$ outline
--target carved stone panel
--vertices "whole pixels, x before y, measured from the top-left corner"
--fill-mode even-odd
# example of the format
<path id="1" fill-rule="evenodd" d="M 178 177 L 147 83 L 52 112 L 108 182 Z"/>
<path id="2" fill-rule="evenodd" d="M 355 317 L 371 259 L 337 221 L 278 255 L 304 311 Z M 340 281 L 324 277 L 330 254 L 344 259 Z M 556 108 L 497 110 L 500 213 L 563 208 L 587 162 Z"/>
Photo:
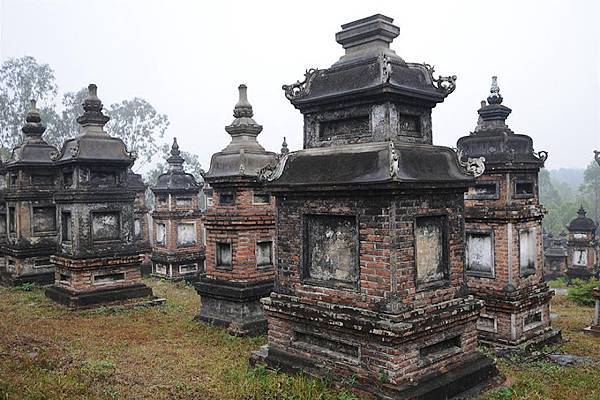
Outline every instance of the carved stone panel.
<path id="1" fill-rule="evenodd" d="M 196 236 L 196 229 L 195 224 L 191 223 L 177 223 L 177 246 L 187 246 L 195 244 L 197 239 Z"/>
<path id="2" fill-rule="evenodd" d="M 140 219 L 139 218 L 135 218 L 134 221 L 134 239 L 138 240 L 141 239 L 142 239 L 142 224 Z"/>
<path id="3" fill-rule="evenodd" d="M 272 241 L 260 241 L 262 242 L 257 242 L 256 247 L 256 260 L 257 266 L 268 266 L 273 264 L 272 257 Z"/>
<path id="4" fill-rule="evenodd" d="M 216 266 L 220 268 L 227 269 L 232 269 L 232 247 L 231 243 L 216 243 Z"/>
<path id="5" fill-rule="evenodd" d="M 521 276 L 526 276 L 535 273 L 535 263 L 537 252 L 537 248 L 536 229 L 534 228 L 519 230 L 519 246 L 520 268 L 520 272 Z"/>
<path id="6" fill-rule="evenodd" d="M 583 266 L 587 266 L 588 262 L 587 258 L 587 249 L 577 249 L 573 250 L 573 265 Z"/>
<path id="7" fill-rule="evenodd" d="M 94 241 L 103 241 L 116 240 L 120 239 L 120 213 L 117 211 L 108 211 L 104 212 L 96 212 L 92 213 L 92 237 Z"/>
<path id="8" fill-rule="evenodd" d="M 321 121 L 319 124 L 319 136 L 321 140 L 329 140 L 335 137 L 346 136 L 367 136 L 371 134 L 370 122 L 368 114 L 363 116 L 359 116 L 327 121 Z"/>
<path id="9" fill-rule="evenodd" d="M 448 276 L 446 219 L 444 216 L 432 216 L 430 217 L 420 217 L 416 219 L 414 234 L 415 232 L 416 276 L 416 282 L 418 287 L 426 287 L 430 284 L 436 284 L 447 280 Z"/>
<path id="10" fill-rule="evenodd" d="M 166 238 L 166 227 L 164 223 L 157 223 L 156 226 L 156 242 L 159 244 L 165 244 Z"/>
<path id="11" fill-rule="evenodd" d="M 400 113 L 398 117 L 398 130 L 400 135 L 416 137 L 422 137 L 421 120 L 420 116 Z"/>
<path id="12" fill-rule="evenodd" d="M 90 174 L 90 185 L 94 187 L 107 187 L 116 185 L 117 180 L 116 176 L 114 172 L 100 172 L 92 171 Z"/>
<path id="13" fill-rule="evenodd" d="M 499 187 L 498 182 L 494 181 L 486 181 L 484 182 L 477 182 L 474 186 L 470 187 L 466 195 L 467 199 L 499 199 Z"/>
<path id="14" fill-rule="evenodd" d="M 304 239 L 304 268 L 303 275 L 305 280 L 320 285 L 327 286 L 356 288 L 359 280 L 359 258 L 358 251 L 359 243 L 356 217 L 352 216 L 326 215 L 308 215 L 305 220 Z"/>
<path id="15" fill-rule="evenodd" d="M 491 232 L 467 232 L 466 237 L 467 241 L 466 246 L 466 259 L 467 263 L 466 268 L 468 274 L 473 275 L 486 276 L 493 277 L 494 273 L 494 258 L 493 241 Z"/>
<path id="16" fill-rule="evenodd" d="M 42 232 L 51 232 L 56 230 L 56 210 L 55 206 L 46 206 L 40 207 L 34 206 L 32 212 L 33 210 L 33 232 L 39 233 Z"/>

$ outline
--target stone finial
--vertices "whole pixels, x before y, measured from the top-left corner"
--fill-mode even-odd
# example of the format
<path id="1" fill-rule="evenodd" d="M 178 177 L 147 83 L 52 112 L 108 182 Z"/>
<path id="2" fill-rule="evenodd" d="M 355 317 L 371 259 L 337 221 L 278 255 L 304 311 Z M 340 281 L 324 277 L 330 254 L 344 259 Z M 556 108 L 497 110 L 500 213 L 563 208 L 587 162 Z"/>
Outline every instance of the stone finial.
<path id="1" fill-rule="evenodd" d="M 108 122 L 110 118 L 102 113 L 103 104 L 97 96 L 97 86 L 91 83 L 88 87 L 88 95 L 85 99 L 83 104 L 84 114 L 77 118 L 78 123 L 83 126 L 94 126 L 103 127 Z"/>
<path id="2" fill-rule="evenodd" d="M 582 204 L 577 212 L 578 216 L 578 217 L 582 218 L 586 216 L 587 213 Z"/>
<path id="3" fill-rule="evenodd" d="M 511 109 L 501 104 L 503 100 L 498 84 L 497 77 L 493 76 L 490 90 L 490 94 L 487 98 L 487 105 L 482 100 L 482 107 L 477 111 L 480 117 L 475 131 L 477 132 L 484 129 L 501 128 L 508 128 L 505 121 L 512 111 Z"/>
<path id="4" fill-rule="evenodd" d="M 498 85 L 497 78 L 497 76 L 492 76 L 492 82 L 490 90 L 490 94 L 487 99 L 488 103 L 491 104 L 501 104 L 503 100 L 502 96 L 500 94 L 500 89 Z"/>
<path id="5" fill-rule="evenodd" d="M 40 111 L 36 108 L 36 100 L 32 99 L 30 102 L 30 107 L 26 115 L 26 124 L 22 127 L 22 131 L 24 134 L 26 139 L 40 138 L 47 128 L 42 124 Z"/>
<path id="6" fill-rule="evenodd" d="M 284 137 L 283 140 L 281 150 L 281 154 L 284 155 L 288 154 L 289 152 L 289 150 L 288 145 L 286 141 L 286 137 Z"/>
<path id="7" fill-rule="evenodd" d="M 179 148 L 176 137 L 175 139 L 174 137 L 170 152 L 171 156 L 166 160 L 169 165 L 169 169 L 172 171 L 183 171 L 183 163 L 186 161 L 181 157 Z"/>
<path id="8" fill-rule="evenodd" d="M 230 125 L 225 127 L 226 131 L 233 136 L 257 136 L 262 130 L 262 126 L 258 124 L 252 119 L 253 115 L 253 109 L 247 98 L 247 87 L 244 83 L 238 86 L 239 95 L 239 99 L 234 108 L 234 121 Z"/>
<path id="9" fill-rule="evenodd" d="M 239 99 L 234 108 L 234 112 L 233 114 L 235 118 L 247 117 L 251 118 L 253 116 L 253 112 L 252 107 L 247 98 L 247 86 L 244 84 L 240 84 L 238 87 L 239 95 Z"/>
<path id="10" fill-rule="evenodd" d="M 389 45 L 400 33 L 400 28 L 392 23 L 394 19 L 380 14 L 376 14 L 369 17 L 364 18 L 342 25 L 342 31 L 336 33 L 336 41 L 341 44 L 348 54 L 360 51 L 365 49 L 378 48 L 389 49 Z"/>

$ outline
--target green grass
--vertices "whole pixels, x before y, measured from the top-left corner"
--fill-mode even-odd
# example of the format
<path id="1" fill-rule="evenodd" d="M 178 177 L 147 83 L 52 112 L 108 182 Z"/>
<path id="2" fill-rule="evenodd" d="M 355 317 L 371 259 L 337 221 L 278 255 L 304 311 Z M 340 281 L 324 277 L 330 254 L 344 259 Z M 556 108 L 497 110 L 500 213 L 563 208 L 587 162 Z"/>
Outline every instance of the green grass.
<path id="1" fill-rule="evenodd" d="M 560 277 L 553 280 L 548 281 L 547 283 L 550 288 L 559 288 L 564 289 L 568 288 L 568 287 L 567 283 L 564 277 Z"/>
<path id="2" fill-rule="evenodd" d="M 262 367 L 250 368 L 247 363 L 250 353 L 266 342 L 266 338 L 239 338 L 229 336 L 222 330 L 194 322 L 199 300 L 194 290 L 188 286 L 156 280 L 147 280 L 157 295 L 168 299 L 164 306 L 132 309 L 112 308 L 70 312 L 46 299 L 41 288 L 0 288 L 0 399 L 137 399 L 342 400 L 359 399 L 351 391 L 332 387 L 328 382 L 270 371 Z M 600 399 L 600 366 L 561 367 L 545 362 L 526 364 L 517 360 L 499 360 L 499 367 L 508 379 L 507 386 L 482 395 L 481 400 L 514 399 Z M 555 350 L 581 355 L 600 355 L 600 340 L 581 333 L 581 329 L 591 321 L 592 309 L 578 306 L 562 297 L 555 297 L 552 309 L 560 315 L 555 322 L 569 341 Z"/>

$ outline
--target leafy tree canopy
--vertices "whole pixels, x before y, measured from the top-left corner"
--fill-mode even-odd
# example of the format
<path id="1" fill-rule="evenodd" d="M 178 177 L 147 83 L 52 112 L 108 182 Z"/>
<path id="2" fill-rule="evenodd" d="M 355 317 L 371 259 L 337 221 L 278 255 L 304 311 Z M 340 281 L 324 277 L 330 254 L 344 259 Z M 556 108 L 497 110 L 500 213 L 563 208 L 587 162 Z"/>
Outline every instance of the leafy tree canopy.
<path id="1" fill-rule="evenodd" d="M 58 91 L 55 81 L 54 72 L 48 64 L 40 64 L 32 57 L 7 59 L 0 67 L 0 121 L 0 146 L 3 154 L 12 149 L 22 138 L 21 132 L 30 99 L 36 99 L 41 106 L 42 119 L 47 128 L 44 138 L 48 143 L 60 148 L 65 140 L 76 136 L 79 132 L 79 126 L 76 121 L 83 111 L 81 106 L 87 94 L 87 89 L 65 93 L 61 99 L 62 110 L 57 110 L 54 103 Z M 160 141 L 169 125 L 168 116 L 157 112 L 151 104 L 142 98 L 135 98 L 112 104 L 105 108 L 105 113 L 111 118 L 106 127 L 109 133 L 122 139 L 130 151 L 135 151 L 138 155 L 138 168 L 149 162 L 160 149 Z"/>
<path id="2" fill-rule="evenodd" d="M 57 93 L 57 88 L 53 69 L 47 64 L 40 64 L 32 57 L 27 56 L 20 58 L 10 58 L 0 65 L 0 121 L 0 147 L 11 150 L 20 140 L 22 136 L 21 131 L 24 121 L 24 117 L 28 109 L 30 100 L 35 99 L 44 114 L 53 109 L 53 100 Z"/>

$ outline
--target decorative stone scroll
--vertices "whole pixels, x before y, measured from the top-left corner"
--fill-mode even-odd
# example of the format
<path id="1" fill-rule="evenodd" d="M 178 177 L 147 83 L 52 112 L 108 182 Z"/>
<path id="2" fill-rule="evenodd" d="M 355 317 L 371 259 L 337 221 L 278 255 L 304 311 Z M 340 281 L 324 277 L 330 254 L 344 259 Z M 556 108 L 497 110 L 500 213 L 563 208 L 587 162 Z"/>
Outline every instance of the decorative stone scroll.
<path id="1" fill-rule="evenodd" d="M 456 83 L 457 77 L 456 75 L 448 76 L 444 76 L 438 75 L 438 79 L 434 78 L 435 66 L 425 63 L 423 64 L 430 75 L 432 82 L 436 83 L 436 87 L 447 95 L 451 94 L 456 88 Z"/>
<path id="2" fill-rule="evenodd" d="M 305 78 L 302 82 L 298 81 L 295 83 L 288 85 L 283 85 L 282 88 L 285 92 L 285 96 L 289 101 L 307 94 L 310 88 L 310 84 L 315 75 L 320 70 L 313 68 L 306 70 L 304 76 Z"/>
<path id="3" fill-rule="evenodd" d="M 476 178 L 480 176 L 484 173 L 485 169 L 485 161 L 486 161 L 485 157 L 467 158 L 467 160 L 463 162 L 463 154 L 462 150 L 457 150 L 458 159 L 459 165 L 466 169 L 468 173 L 472 175 Z"/>

